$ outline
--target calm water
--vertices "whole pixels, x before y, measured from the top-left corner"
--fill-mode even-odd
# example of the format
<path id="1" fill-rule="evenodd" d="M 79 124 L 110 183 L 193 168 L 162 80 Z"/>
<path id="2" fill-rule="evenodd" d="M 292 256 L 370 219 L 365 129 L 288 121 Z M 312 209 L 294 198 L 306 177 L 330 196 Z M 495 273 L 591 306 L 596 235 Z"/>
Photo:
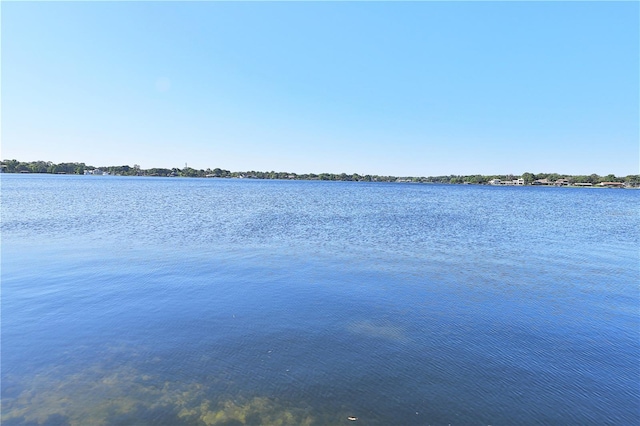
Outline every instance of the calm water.
<path id="1" fill-rule="evenodd" d="M 343 182 L 308 182 L 30 175 L 1 175 L 2 227 L 1 374 L 2 426 L 30 424 L 112 425 L 117 424 L 215 425 L 262 424 L 323 425 L 353 424 L 346 417 L 357 416 L 360 425 L 515 425 L 519 424 L 622 425 L 640 424 L 639 209 L 640 191 L 556 188 L 452 186 Z"/>

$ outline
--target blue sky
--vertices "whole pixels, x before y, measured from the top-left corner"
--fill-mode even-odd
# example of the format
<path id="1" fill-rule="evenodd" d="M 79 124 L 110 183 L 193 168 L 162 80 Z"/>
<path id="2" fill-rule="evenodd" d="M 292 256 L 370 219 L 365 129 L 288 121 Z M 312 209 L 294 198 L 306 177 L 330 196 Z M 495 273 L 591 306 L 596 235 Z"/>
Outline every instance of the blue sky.
<path id="1" fill-rule="evenodd" d="M 165 167 L 223 168 L 235 171 L 244 170 L 410 175 L 491 174 L 553 172 L 573 174 L 638 174 L 640 169 L 639 114 L 639 3 L 633 2 L 196 2 L 2 2 L 2 159 L 84 162 L 93 165 L 140 165 L 144 168 Z"/>

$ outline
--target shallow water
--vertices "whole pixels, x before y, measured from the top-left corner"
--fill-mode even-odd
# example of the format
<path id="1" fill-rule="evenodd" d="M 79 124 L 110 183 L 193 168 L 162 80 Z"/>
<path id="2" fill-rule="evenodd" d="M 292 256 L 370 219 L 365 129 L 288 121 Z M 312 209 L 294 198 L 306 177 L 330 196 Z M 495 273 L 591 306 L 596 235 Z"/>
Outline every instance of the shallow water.
<path id="1" fill-rule="evenodd" d="M 640 279 L 638 190 L 457 186 L 342 182 L 314 182 L 31 175 L 2 175 L 2 424 L 200 424 L 349 424 L 347 416 L 358 416 L 358 424 L 640 424 L 638 283 Z"/>

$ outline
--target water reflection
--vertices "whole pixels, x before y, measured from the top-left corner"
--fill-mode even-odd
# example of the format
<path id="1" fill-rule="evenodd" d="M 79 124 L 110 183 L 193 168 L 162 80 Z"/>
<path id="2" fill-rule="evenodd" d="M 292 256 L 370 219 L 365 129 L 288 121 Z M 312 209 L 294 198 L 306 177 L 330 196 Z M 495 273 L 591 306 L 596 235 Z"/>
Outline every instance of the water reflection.
<path id="1" fill-rule="evenodd" d="M 348 325 L 347 329 L 352 333 L 363 336 L 377 338 L 399 342 L 404 342 L 408 341 L 401 327 L 389 324 L 379 324 L 371 321 L 366 320 L 354 322 Z"/>

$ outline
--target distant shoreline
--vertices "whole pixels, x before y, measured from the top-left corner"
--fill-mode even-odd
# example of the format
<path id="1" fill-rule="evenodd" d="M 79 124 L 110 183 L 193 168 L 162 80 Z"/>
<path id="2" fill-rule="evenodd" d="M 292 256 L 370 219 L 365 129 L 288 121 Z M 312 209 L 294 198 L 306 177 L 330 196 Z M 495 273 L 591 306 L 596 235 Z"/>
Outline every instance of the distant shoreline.
<path id="1" fill-rule="evenodd" d="M 91 175 L 138 176 L 218 178 L 257 179 L 343 181 L 381 182 L 416 183 L 467 184 L 502 186 L 545 186 L 585 188 L 640 188 L 640 175 L 631 175 L 620 177 L 614 175 L 600 176 L 596 174 L 586 175 L 572 175 L 553 173 L 524 173 L 520 175 L 458 175 L 418 177 L 405 176 L 363 175 L 355 173 L 323 173 L 317 174 L 311 173 L 301 174 L 286 172 L 265 172 L 255 171 L 233 172 L 219 168 L 195 169 L 186 166 L 182 168 L 157 168 L 143 169 L 139 166 L 103 166 L 97 167 L 80 163 L 56 163 L 42 161 L 22 162 L 15 160 L 2 160 L 0 164 L 0 172 L 5 173 L 17 173 Z"/>
<path id="2" fill-rule="evenodd" d="M 536 187 L 559 188 L 559 187 L 570 188 L 613 189 L 611 188 L 628 189 L 640 189 L 640 185 L 630 185 L 610 186 L 597 184 L 588 186 L 578 185 L 537 185 L 533 184 L 517 185 L 494 185 L 487 183 L 458 183 L 430 181 L 419 182 L 397 180 L 393 181 L 384 180 L 376 181 L 371 180 L 370 183 L 399 183 L 413 185 L 461 185 L 484 186 L 507 187 Z M 301 181 L 348 182 L 370 182 L 365 181 L 318 179 L 297 179 L 275 178 L 263 178 L 221 177 L 200 177 L 172 176 L 174 178 L 212 179 L 239 180 L 247 179 L 248 180 L 263 180 L 286 181 Z M 17 174 L 40 175 L 77 176 L 84 176 L 79 174 L 57 173 L 5 172 L 0 174 Z M 112 177 L 126 177 L 169 178 L 170 176 L 134 175 L 110 174 L 105 174 L 101 176 Z M 89 173 L 85 176 L 92 176 Z"/>

